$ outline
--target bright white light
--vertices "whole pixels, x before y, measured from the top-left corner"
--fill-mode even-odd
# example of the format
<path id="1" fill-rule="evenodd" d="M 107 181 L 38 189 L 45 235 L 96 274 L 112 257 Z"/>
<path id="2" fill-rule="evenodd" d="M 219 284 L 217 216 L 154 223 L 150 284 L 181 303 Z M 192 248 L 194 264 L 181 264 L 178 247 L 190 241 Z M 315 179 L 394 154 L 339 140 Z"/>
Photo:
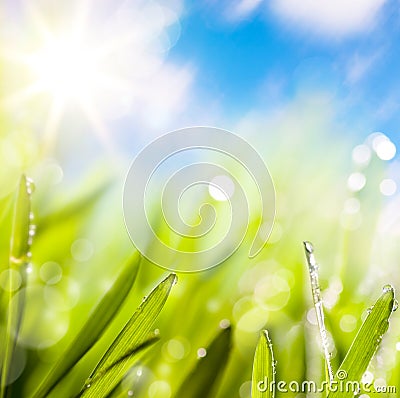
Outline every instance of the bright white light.
<path id="1" fill-rule="evenodd" d="M 44 47 L 32 56 L 31 64 L 32 68 L 37 75 L 39 85 L 42 91 L 51 93 L 54 97 L 64 101 L 72 99 L 77 100 L 94 94 L 94 89 L 100 82 L 101 77 L 98 71 L 100 66 L 96 64 L 96 60 L 94 55 L 90 48 L 85 46 L 77 41 L 70 39 L 60 39 L 54 38 Z"/>
<path id="2" fill-rule="evenodd" d="M 362 383 L 366 384 L 368 383 L 372 383 L 374 379 L 374 376 L 372 372 L 368 371 L 366 371 L 362 377 Z"/>
<path id="3" fill-rule="evenodd" d="M 390 160 L 395 156 L 396 152 L 396 147 L 391 141 L 387 140 L 379 144 L 378 148 L 377 149 L 377 155 L 383 160 Z"/>
<path id="4" fill-rule="evenodd" d="M 107 13 L 99 12 L 97 3 L 88 1 L 76 2 L 80 6 L 70 8 L 70 2 L 59 2 L 56 11 L 49 1 L 28 2 L 19 10 L 32 28 L 29 34 L 18 35 L 18 40 L 5 42 L 1 57 L 4 62 L 4 76 L 10 89 L 0 102 L 12 111 L 24 108 L 26 101 L 33 101 L 38 110 L 37 119 L 40 123 L 45 153 L 54 147 L 67 110 L 78 118 L 82 117 L 90 124 L 91 130 L 111 153 L 115 149 L 107 121 L 129 115 L 140 126 L 151 127 L 140 130 L 150 132 L 155 127 L 164 126 L 183 111 L 186 106 L 194 71 L 190 64 L 180 65 L 167 60 L 168 51 L 178 40 L 180 33 L 179 18 L 184 8 L 181 1 L 154 1 L 140 1 L 106 2 Z M 13 17 L 1 21 L 0 30 L 6 32 L 14 30 Z M 52 21 L 54 12 L 59 23 L 56 30 Z M 47 116 L 43 119 L 43 110 L 46 110 Z"/>
<path id="5" fill-rule="evenodd" d="M 352 152 L 352 158 L 354 162 L 355 163 L 364 166 L 368 165 L 369 162 L 371 157 L 371 151 L 370 149 L 367 145 L 363 144 L 355 147 L 354 148 Z"/>
<path id="6" fill-rule="evenodd" d="M 228 176 L 220 175 L 222 176 L 217 176 L 212 179 L 209 188 L 209 193 L 215 200 L 220 201 L 225 201 L 229 200 L 232 196 L 234 192 L 235 188 L 234 182 Z"/>
<path id="7" fill-rule="evenodd" d="M 355 172 L 350 175 L 347 182 L 348 187 L 351 191 L 355 192 L 359 191 L 364 188 L 364 187 L 366 183 L 366 179 L 365 175 L 359 172 Z"/>
<path id="8" fill-rule="evenodd" d="M 380 191 L 383 195 L 387 196 L 391 196 L 395 194 L 397 189 L 397 185 L 395 181 L 391 179 L 384 179 L 380 184 Z"/>
<path id="9" fill-rule="evenodd" d="M 197 356 L 200 358 L 205 357 L 207 354 L 207 352 L 205 348 L 199 348 L 197 351 Z"/>
<path id="10" fill-rule="evenodd" d="M 372 145 L 378 157 L 383 160 L 391 160 L 396 154 L 396 147 L 393 143 L 388 137 L 383 134 L 378 134 L 373 140 Z"/>

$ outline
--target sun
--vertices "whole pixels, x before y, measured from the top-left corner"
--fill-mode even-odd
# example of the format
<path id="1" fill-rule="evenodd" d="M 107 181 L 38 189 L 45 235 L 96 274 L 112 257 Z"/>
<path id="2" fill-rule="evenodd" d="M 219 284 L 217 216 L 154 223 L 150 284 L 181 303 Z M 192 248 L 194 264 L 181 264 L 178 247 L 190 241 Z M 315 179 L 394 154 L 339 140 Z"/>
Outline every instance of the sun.
<path id="1" fill-rule="evenodd" d="M 55 100 L 65 103 L 69 101 L 75 101 L 79 102 L 87 100 L 94 95 L 97 87 L 102 84 L 102 76 L 98 71 L 100 66 L 96 64 L 96 58 L 94 53 L 89 46 L 85 46 L 76 39 L 66 38 L 57 38 L 55 37 L 35 54 L 31 55 L 29 64 L 37 79 L 38 90 L 51 94 Z"/>
<path id="2" fill-rule="evenodd" d="M 101 47 L 90 45 L 86 42 L 83 33 L 78 35 L 74 33 L 62 36 L 57 36 L 47 32 L 46 38 L 41 47 L 29 54 L 24 54 L 24 64 L 29 69 L 32 80 L 31 84 L 16 98 L 27 97 L 35 97 L 39 94 L 43 94 L 49 97 L 50 104 L 48 117 L 43 129 L 45 147 L 51 150 L 55 142 L 57 131 L 67 107 L 72 104 L 77 105 L 83 115 L 90 123 L 94 132 L 106 148 L 111 149 L 113 145 L 111 141 L 109 132 L 96 105 L 97 100 L 103 96 L 116 80 L 112 78 L 111 74 L 106 74 L 104 66 L 105 62 L 104 53 L 107 59 L 110 55 Z"/>
<path id="3" fill-rule="evenodd" d="M 100 5 L 90 0 L 74 0 L 70 2 L 60 2 L 57 7 L 33 2 L 25 2 L 20 11 L 23 18 L 24 29 L 16 30 L 12 21 L 2 29 L 9 33 L 12 40 L 4 41 L 0 49 L 1 71 L 4 83 L 0 88 L 0 107 L 10 114 L 14 114 L 40 129 L 41 146 L 46 155 L 52 156 L 57 144 L 57 139 L 63 132 L 76 126 L 74 137 L 84 129 L 93 133 L 107 151 L 117 153 L 117 143 L 111 131 L 114 121 L 121 121 L 123 116 L 137 115 L 140 120 L 156 119 L 148 109 L 153 109 L 163 115 L 164 103 L 167 109 L 175 107 L 176 98 L 186 88 L 187 74 L 166 61 L 169 50 L 178 36 L 171 27 L 179 25 L 178 15 L 160 2 L 113 2 L 109 0 Z M 175 77 L 171 74 L 176 70 L 179 75 L 177 94 L 167 88 L 175 86 Z M 167 93 L 159 96 L 159 92 Z"/>
<path id="4" fill-rule="evenodd" d="M 29 104 L 30 109 L 35 109 L 35 105 L 48 114 L 41 125 L 44 153 L 52 152 L 65 114 L 68 109 L 73 109 L 77 120 L 82 117 L 89 123 L 93 132 L 107 149 L 113 151 L 113 145 L 102 110 L 113 99 L 120 88 L 126 86 L 124 79 L 119 76 L 118 71 L 112 64 L 116 53 L 121 50 L 124 37 L 111 37 L 110 42 L 92 39 L 93 33 L 84 27 L 84 23 L 74 24 L 68 29 L 52 31 L 37 12 L 32 17 L 39 33 L 36 37 L 34 43 L 29 49 L 15 48 L 7 49 L 5 57 L 9 62 L 10 67 L 9 72 L 13 82 L 16 76 L 20 76 L 21 84 L 17 81 L 18 88 L 10 91 L 8 95 L 2 98 L 1 105 L 10 110 L 21 109 L 21 105 Z M 13 72 L 12 65 L 17 65 L 19 74 Z"/>

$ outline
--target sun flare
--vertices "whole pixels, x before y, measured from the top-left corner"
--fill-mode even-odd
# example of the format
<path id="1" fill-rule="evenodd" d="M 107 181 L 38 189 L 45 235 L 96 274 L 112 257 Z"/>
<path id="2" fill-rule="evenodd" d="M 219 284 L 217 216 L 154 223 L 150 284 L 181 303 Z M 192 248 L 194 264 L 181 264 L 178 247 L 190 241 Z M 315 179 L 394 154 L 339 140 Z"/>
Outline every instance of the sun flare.
<path id="1" fill-rule="evenodd" d="M 95 89 L 102 83 L 100 74 L 97 72 L 95 55 L 88 46 L 84 46 L 76 40 L 60 39 L 55 38 L 31 57 L 30 65 L 36 76 L 39 90 L 50 94 L 56 99 L 66 102 L 70 100 L 78 101 L 89 98 L 94 95 Z"/>
<path id="2" fill-rule="evenodd" d="M 89 128 L 108 150 L 114 146 L 110 128 L 111 122 L 136 113 L 139 123 L 154 124 L 154 113 L 158 112 L 160 120 L 180 106 L 179 101 L 190 83 L 191 72 L 186 69 L 164 64 L 169 50 L 179 36 L 179 29 L 171 28 L 179 25 L 178 14 L 171 9 L 157 2 L 124 2 L 118 5 L 108 0 L 100 6 L 88 0 L 77 1 L 70 7 L 63 3 L 70 13 L 56 22 L 51 9 L 33 4 L 23 8 L 29 27 L 29 35 L 23 34 L 12 42 L 7 42 L 0 50 L 0 58 L 5 60 L 4 79 L 7 87 L 4 95 L 0 97 L 0 106 L 9 112 L 20 112 L 27 108 L 34 110 L 35 119 L 40 120 L 40 134 L 47 152 L 51 152 L 66 126 L 76 122 L 77 128 Z"/>

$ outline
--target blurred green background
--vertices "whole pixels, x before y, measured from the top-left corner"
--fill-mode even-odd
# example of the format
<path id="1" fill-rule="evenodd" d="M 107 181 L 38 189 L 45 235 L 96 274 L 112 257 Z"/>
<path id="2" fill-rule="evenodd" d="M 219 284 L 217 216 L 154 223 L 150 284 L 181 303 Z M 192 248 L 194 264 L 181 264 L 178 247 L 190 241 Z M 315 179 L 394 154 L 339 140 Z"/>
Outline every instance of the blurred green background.
<path id="1" fill-rule="evenodd" d="M 330 336 L 335 366 L 341 362 L 366 313 L 387 282 L 400 288 L 398 268 L 399 254 L 399 162 L 396 153 L 396 118 L 377 119 L 361 97 L 369 88 L 350 87 L 345 94 L 337 60 L 326 70 L 323 62 L 297 72 L 296 83 L 274 96 L 271 84 L 260 95 L 262 84 L 248 76 L 257 95 L 249 95 L 249 105 L 242 98 L 235 103 L 230 97 L 248 96 L 250 89 L 233 81 L 231 90 L 224 86 L 213 61 L 208 70 L 200 60 L 207 54 L 201 44 L 205 41 L 213 48 L 212 35 L 223 35 L 228 50 L 231 37 L 239 37 L 244 24 L 259 24 L 260 13 L 245 21 L 204 23 L 207 14 L 220 12 L 212 1 L 209 6 L 173 1 L 164 4 L 135 2 L 66 3 L 5 1 L 0 7 L 1 54 L 0 69 L 0 288 L 6 290 L 12 207 L 20 173 L 26 173 L 36 182 L 33 204 L 37 232 L 32 245 L 32 269 L 27 290 L 27 308 L 17 351 L 18 365 L 13 372 L 16 396 L 26 397 L 62 352 L 117 275 L 118 270 L 134 250 L 125 228 L 121 203 L 124 179 L 132 158 L 152 139 L 172 129 L 195 124 L 213 124 L 230 129 L 251 143 L 267 164 L 276 189 L 276 220 L 266 248 L 253 260 L 246 257 L 255 225 L 251 224 L 241 248 L 221 266 L 197 274 L 181 274 L 156 325 L 162 338 L 132 371 L 126 382 L 137 397 L 172 398 L 202 351 L 228 319 L 234 328 L 232 350 L 225 370 L 212 396 L 249 398 L 250 394 L 251 366 L 260 329 L 269 329 L 278 363 L 277 380 L 322 380 L 325 375 L 302 243 L 306 239 L 315 244 Z M 54 396 L 67 396 L 82 368 L 90 366 L 140 302 L 166 271 L 143 260 L 138 279 L 118 318 L 87 359 L 76 368 Z M 399 321 L 396 313 L 387 334 L 366 375 L 378 383 L 400 387 L 400 348 Z M 287 44 L 287 50 L 305 58 L 337 51 L 359 53 L 370 32 L 354 38 L 338 32 L 335 44 L 319 43 L 321 32 L 312 32 L 313 39 L 297 38 L 300 55 Z M 257 47 L 251 52 L 248 45 L 270 39 L 258 36 L 255 26 L 238 48 L 257 57 Z M 188 36 L 195 48 L 198 39 L 198 57 L 185 58 Z M 289 55 L 282 55 L 282 75 L 286 73 Z M 333 64 L 339 71 L 332 83 L 330 72 Z M 264 64 L 264 72 L 274 81 L 275 74 Z M 245 71 L 253 70 L 244 59 L 239 62 Z M 197 213 L 200 203 L 193 203 L 193 214 Z M 281 396 L 301 397 L 306 395 L 288 393 Z M 165 231 L 160 233 L 163 239 L 172 239 Z M 388 133 L 373 133 L 382 126 Z M 188 26 L 193 19 L 197 22 L 191 31 Z M 316 70 L 322 74 L 316 84 Z"/>

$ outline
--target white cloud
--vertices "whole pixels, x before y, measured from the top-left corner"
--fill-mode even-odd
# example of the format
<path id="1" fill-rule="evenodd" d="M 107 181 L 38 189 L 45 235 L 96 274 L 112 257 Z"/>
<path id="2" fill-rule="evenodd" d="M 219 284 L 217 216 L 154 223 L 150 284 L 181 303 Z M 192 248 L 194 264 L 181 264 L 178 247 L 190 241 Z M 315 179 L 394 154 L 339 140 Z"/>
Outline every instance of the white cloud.
<path id="1" fill-rule="evenodd" d="M 167 60 L 168 52 L 178 39 L 180 32 L 179 13 L 181 13 L 180 1 L 168 1 L 174 6 L 166 7 L 166 3 L 131 0 L 126 2 L 108 22 L 107 30 L 109 37 L 122 38 L 124 45 L 114 52 L 109 60 L 111 65 L 110 69 L 116 71 L 121 83 L 113 94 L 114 107 L 109 107 L 109 100 L 103 113 L 114 113 L 119 117 L 125 114 L 135 115 L 137 120 L 146 126 L 153 127 L 163 126 L 178 116 L 184 109 L 190 95 L 190 91 L 194 73 L 191 66 L 177 64 Z"/>
<path id="2" fill-rule="evenodd" d="M 370 29 L 376 22 L 378 14 L 386 0 L 301 0 L 272 0 L 271 5 L 272 10 L 281 18 L 288 23 L 294 24 L 312 32 L 330 36 L 345 36 L 361 32 Z"/>
<path id="3" fill-rule="evenodd" d="M 228 18 L 234 20 L 239 20 L 243 19 L 247 17 L 257 10 L 263 1 L 264 0 L 237 0 L 228 3 L 228 7 L 227 12 Z"/>
<path id="4" fill-rule="evenodd" d="M 350 60 L 348 64 L 347 77 L 346 81 L 350 84 L 354 84 L 358 82 L 363 79 L 374 66 L 375 64 L 380 58 L 382 54 L 380 52 L 369 56 L 364 56 L 357 53 Z"/>
<path id="5" fill-rule="evenodd" d="M 178 68 L 172 65 L 164 65 L 152 79 L 148 81 L 140 87 L 137 87 L 136 96 L 132 98 L 130 109 L 138 115 L 148 127 L 158 129 L 165 128 L 185 109 L 190 96 L 190 91 L 193 74 L 192 68 L 190 66 Z"/>

